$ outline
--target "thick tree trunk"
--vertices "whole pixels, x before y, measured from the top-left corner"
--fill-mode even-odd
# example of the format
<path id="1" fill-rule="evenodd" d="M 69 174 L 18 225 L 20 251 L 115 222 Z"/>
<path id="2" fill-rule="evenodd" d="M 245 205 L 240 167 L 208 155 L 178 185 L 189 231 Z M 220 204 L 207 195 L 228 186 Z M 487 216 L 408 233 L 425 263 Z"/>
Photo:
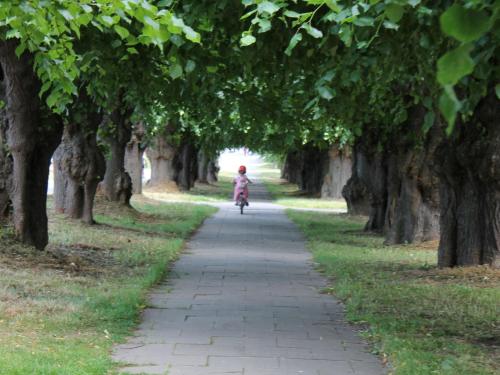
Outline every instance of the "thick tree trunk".
<path id="1" fill-rule="evenodd" d="M 324 178 L 323 187 L 322 185 L 321 194 L 322 198 L 342 199 L 342 190 L 351 176 L 352 170 L 351 150 L 346 146 L 342 149 L 340 149 L 335 145 L 330 148 L 328 164 L 328 172 Z"/>
<path id="2" fill-rule="evenodd" d="M 198 153 L 198 166 L 197 181 L 200 183 L 208 183 L 208 169 L 210 160 L 209 159 L 206 153 L 202 150 L 201 149 Z"/>
<path id="3" fill-rule="evenodd" d="M 125 170 L 125 151 L 127 144 L 131 138 L 132 130 L 130 121 L 131 111 L 125 108 L 121 100 L 119 100 L 119 105 L 112 113 L 109 120 L 104 126 L 113 129 L 107 133 L 110 134 L 106 139 L 110 149 L 110 153 L 106 163 L 106 171 L 102 184 L 105 196 L 107 200 L 129 206 L 132 193 L 132 181 L 130 176 Z"/>
<path id="4" fill-rule="evenodd" d="M 387 205 L 387 165 L 386 154 L 383 152 L 374 152 L 368 160 L 368 167 L 361 176 L 363 183 L 367 186 L 367 190 L 369 195 L 370 207 L 370 212 L 368 221 L 364 229 L 368 231 L 382 232 L 384 228 Z"/>
<path id="5" fill-rule="evenodd" d="M 352 215 L 361 215 L 368 216 L 370 213 L 370 205 L 368 188 L 361 177 L 367 173 L 368 163 L 365 154 L 361 148 L 361 144 L 358 140 L 353 148 L 352 159 L 352 165 L 351 176 L 342 190 L 342 195 L 347 203 L 348 213 Z"/>
<path id="6" fill-rule="evenodd" d="M 298 186 L 302 185 L 302 173 L 304 162 L 303 156 L 302 152 L 298 151 L 292 151 L 287 154 L 285 162 L 286 167 L 284 175 L 288 182 L 297 184 Z"/>
<path id="7" fill-rule="evenodd" d="M 179 171 L 178 178 L 177 182 L 180 189 L 186 191 L 190 190 L 194 185 L 194 183 L 197 177 L 197 169 L 198 171 L 197 162 L 197 149 L 188 137 L 181 145 L 180 150 L 179 156 L 181 167 Z"/>
<path id="8" fill-rule="evenodd" d="M 125 170 L 130 175 L 132 182 L 132 189 L 134 194 L 142 194 L 143 163 L 144 148 L 142 144 L 142 139 L 144 136 L 145 131 L 142 124 L 137 124 L 134 128 L 131 140 L 127 143 L 125 157 Z"/>
<path id="9" fill-rule="evenodd" d="M 93 205 L 97 186 L 103 178 L 105 171 L 105 163 L 104 158 L 97 144 L 96 136 L 98 127 L 103 118 L 98 111 L 91 111 L 93 104 L 90 100 L 83 100 L 80 104 L 85 106 L 73 120 L 77 118 L 81 123 L 71 123 L 66 126 L 62 141 L 54 155 L 54 198 L 56 211 L 67 214 L 70 218 L 80 219 L 89 224 L 94 223 L 93 216 Z"/>
<path id="10" fill-rule="evenodd" d="M 210 160 L 208 164 L 207 173 L 207 179 L 208 183 L 213 184 L 217 182 L 218 180 L 218 174 L 220 169 L 217 158 L 216 160 Z"/>
<path id="11" fill-rule="evenodd" d="M 10 197 L 12 185 L 12 158 L 9 154 L 6 136 L 8 124 L 5 108 L 0 108 L 0 223 L 8 220 L 11 213 L 11 201 Z M 3 81 L 3 74 L 0 68 L 0 101 L 5 102 L 5 91 Z"/>
<path id="12" fill-rule="evenodd" d="M 433 167 L 436 149 L 441 138 L 437 127 L 433 127 L 426 135 L 419 146 L 415 145 L 414 137 L 407 137 L 403 135 L 391 142 L 394 148 L 387 160 L 387 190 L 388 198 L 385 222 L 386 243 L 390 244 L 409 243 L 419 242 L 437 239 L 439 235 L 439 196 L 438 179 Z M 420 134 L 426 111 L 423 107 L 413 107 L 409 112 L 409 120 L 406 127 L 412 134 Z"/>
<path id="13" fill-rule="evenodd" d="M 18 42 L 14 40 L 0 41 L 0 62 L 4 76 L 6 103 L 6 111 L 8 124 L 7 135 L 7 144 L 13 160 L 12 187 L 13 220 L 16 236 L 23 242 L 39 249 L 44 249 L 48 241 L 46 205 L 49 168 L 52 155 L 61 138 L 61 125 L 58 120 L 51 119 L 52 123 L 42 123 L 39 93 L 40 83 L 34 74 L 32 56 L 27 53 L 18 58 L 15 52 Z"/>
<path id="14" fill-rule="evenodd" d="M 328 154 L 328 150 L 321 150 L 316 147 L 306 146 L 302 152 L 303 154 L 303 166 L 301 174 L 302 176 L 299 188 L 303 191 L 309 194 L 318 196 L 321 194 L 321 190 L 327 170 Z"/>
<path id="15" fill-rule="evenodd" d="M 481 101 L 476 110 L 472 119 L 467 123 L 460 123 L 456 125 L 454 134 L 450 138 L 443 141 L 437 152 L 437 165 L 440 181 L 441 218 L 440 219 L 441 231 L 438 261 L 439 267 L 462 266 L 484 264 L 500 267 L 500 127 L 498 122 L 500 117 L 500 107 L 493 89 L 488 96 Z"/>
<path id="16" fill-rule="evenodd" d="M 150 145 L 146 150 L 146 154 L 151 164 L 151 178 L 148 184 L 149 187 L 160 187 L 177 188 L 177 178 L 179 171 L 179 166 L 177 154 L 179 149 L 168 141 L 168 135 L 161 134 L 156 136 Z"/>

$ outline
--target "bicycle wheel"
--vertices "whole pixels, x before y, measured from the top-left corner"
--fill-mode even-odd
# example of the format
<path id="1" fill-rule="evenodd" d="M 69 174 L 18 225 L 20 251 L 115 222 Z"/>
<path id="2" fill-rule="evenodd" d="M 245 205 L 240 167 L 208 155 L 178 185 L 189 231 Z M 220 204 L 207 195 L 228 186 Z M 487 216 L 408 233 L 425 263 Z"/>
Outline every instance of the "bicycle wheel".
<path id="1" fill-rule="evenodd" d="M 244 200 L 240 200 L 240 211 L 241 215 L 243 215 L 244 207 L 245 205 Z"/>

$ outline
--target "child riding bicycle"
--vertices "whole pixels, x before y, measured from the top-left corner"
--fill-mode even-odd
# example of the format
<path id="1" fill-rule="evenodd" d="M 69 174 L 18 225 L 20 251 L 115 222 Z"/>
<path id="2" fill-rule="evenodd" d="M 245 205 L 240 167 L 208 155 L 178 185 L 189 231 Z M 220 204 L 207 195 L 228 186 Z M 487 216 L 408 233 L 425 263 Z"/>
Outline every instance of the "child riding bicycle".
<path id="1" fill-rule="evenodd" d="M 234 190 L 234 195 L 235 205 L 238 205 L 240 193 L 242 193 L 245 200 L 245 205 L 249 207 L 248 199 L 249 193 L 248 188 L 248 184 L 253 182 L 246 176 L 246 167 L 242 165 L 239 168 L 238 172 L 238 176 L 233 179 L 233 185 L 235 185 Z"/>

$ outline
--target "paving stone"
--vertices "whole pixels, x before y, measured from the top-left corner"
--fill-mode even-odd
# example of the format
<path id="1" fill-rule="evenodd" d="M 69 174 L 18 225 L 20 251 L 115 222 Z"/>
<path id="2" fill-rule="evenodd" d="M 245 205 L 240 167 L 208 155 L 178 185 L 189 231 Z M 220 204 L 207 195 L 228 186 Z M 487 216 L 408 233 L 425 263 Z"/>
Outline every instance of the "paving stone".
<path id="1" fill-rule="evenodd" d="M 152 290 L 148 299 L 148 308 L 143 312 L 141 325 L 126 344 L 115 347 L 112 357 L 117 361 L 131 364 L 120 371 L 132 373 L 142 373 L 180 375 L 234 374 L 249 375 L 383 375 L 384 370 L 377 357 L 369 353 L 365 344 L 356 331 L 345 322 L 343 305 L 331 296 L 320 293 L 328 281 L 315 271 L 311 256 L 305 247 L 303 235 L 286 216 L 281 208 L 270 203 L 262 185 L 254 184 L 252 188 L 252 203 L 243 216 L 231 203 L 220 204 L 220 211 L 207 221 L 189 242 L 187 250 L 175 264 L 167 279 Z"/>

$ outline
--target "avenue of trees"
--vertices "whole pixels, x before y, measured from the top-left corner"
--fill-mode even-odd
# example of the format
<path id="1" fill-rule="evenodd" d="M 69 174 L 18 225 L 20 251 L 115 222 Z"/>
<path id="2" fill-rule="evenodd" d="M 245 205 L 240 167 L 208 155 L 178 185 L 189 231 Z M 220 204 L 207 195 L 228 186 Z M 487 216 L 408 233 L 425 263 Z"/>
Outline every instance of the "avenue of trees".
<path id="1" fill-rule="evenodd" d="M 383 232 L 388 244 L 400 244 L 439 239 L 438 265 L 442 267 L 483 264 L 500 266 L 500 142 L 499 1 L 349 0 L 220 0 L 166 0 L 0 1 L 0 218 L 12 226 L 17 239 L 42 250 L 48 242 L 46 204 L 49 167 L 52 159 L 55 172 L 55 209 L 92 225 L 93 200 L 98 190 L 109 200 L 128 206 L 132 193 L 141 193 L 142 157 L 146 154 L 152 165 L 151 188 L 189 190 L 196 180 L 205 183 L 217 180 L 217 156 L 224 148 L 244 146 L 259 152 L 277 155 L 283 160 L 282 176 L 310 194 L 346 199 L 350 213 L 368 215 L 367 230 Z"/>

